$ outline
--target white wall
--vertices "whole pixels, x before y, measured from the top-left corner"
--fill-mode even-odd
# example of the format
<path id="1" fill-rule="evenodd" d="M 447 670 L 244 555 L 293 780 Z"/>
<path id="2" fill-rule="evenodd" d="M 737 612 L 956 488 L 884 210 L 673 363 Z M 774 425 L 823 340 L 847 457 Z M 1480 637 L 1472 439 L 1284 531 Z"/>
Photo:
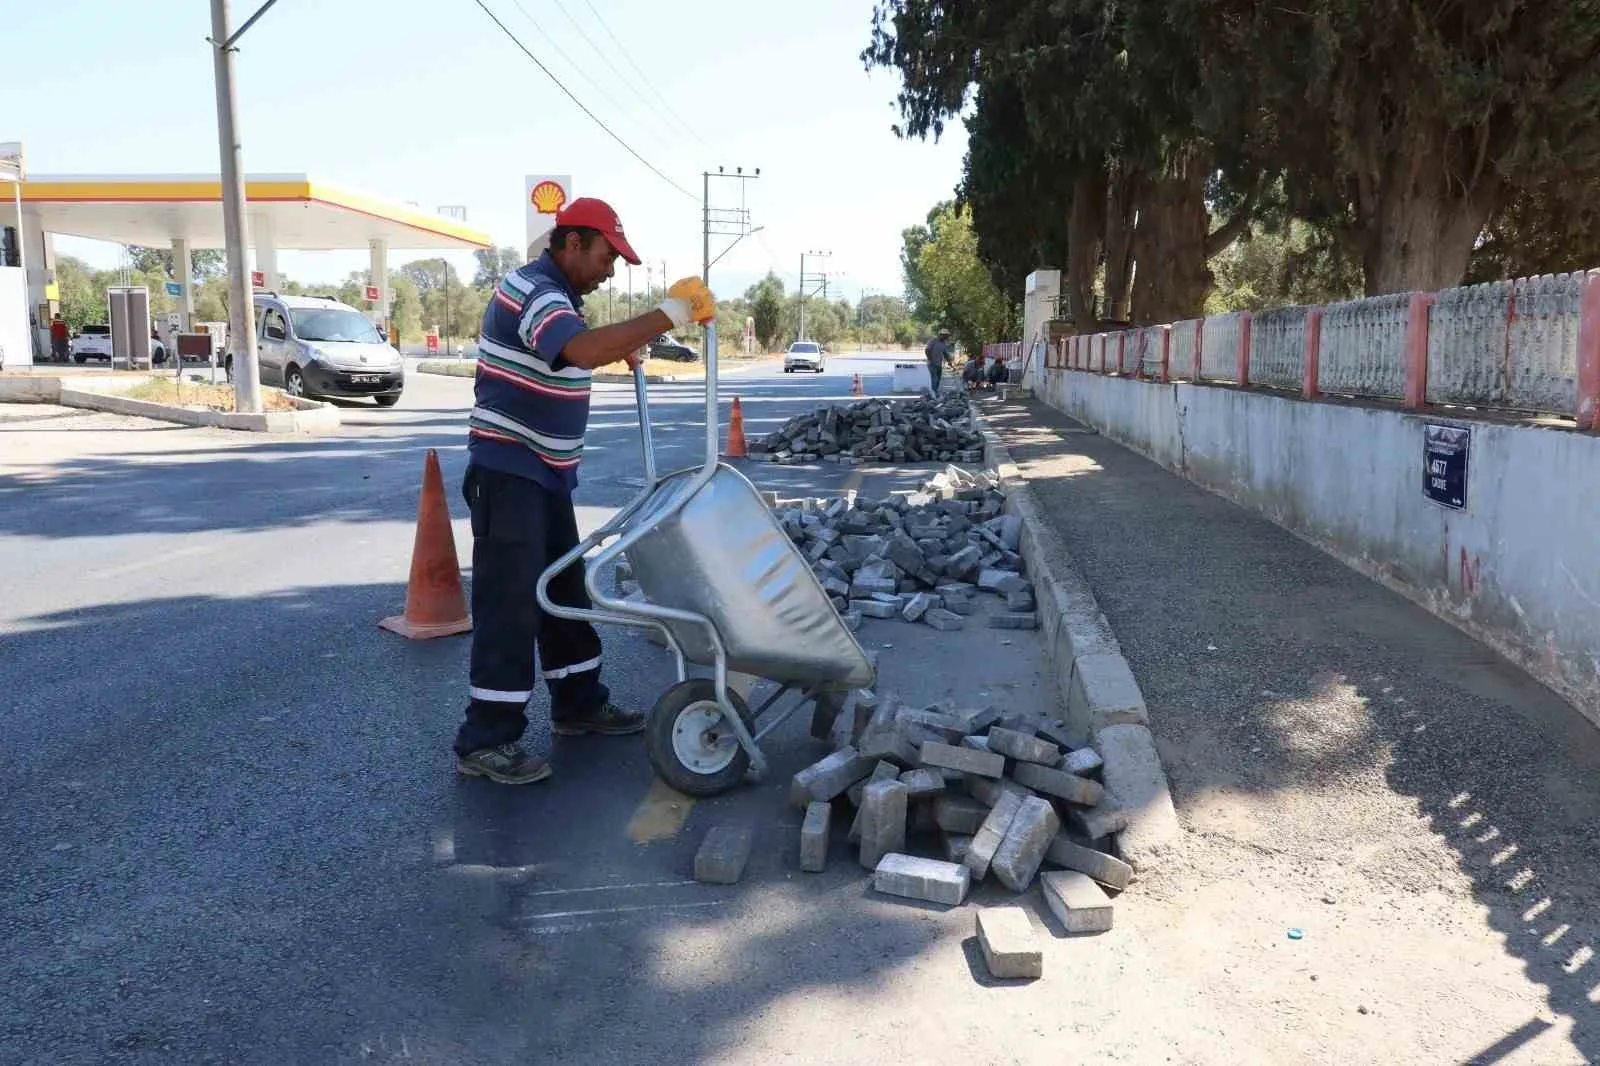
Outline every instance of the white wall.
<path id="1" fill-rule="evenodd" d="M 1600 725 L 1600 490 L 1600 437 L 1563 429 L 1447 418 L 1204 385 L 1153 383 L 1052 369 L 1039 393 L 1050 403 L 1201 485 L 1284 526 L 1490 644 L 1575 704 Z M 1452 512 L 1422 495 L 1423 426 L 1431 421 L 1472 427 L 1467 509 Z"/>

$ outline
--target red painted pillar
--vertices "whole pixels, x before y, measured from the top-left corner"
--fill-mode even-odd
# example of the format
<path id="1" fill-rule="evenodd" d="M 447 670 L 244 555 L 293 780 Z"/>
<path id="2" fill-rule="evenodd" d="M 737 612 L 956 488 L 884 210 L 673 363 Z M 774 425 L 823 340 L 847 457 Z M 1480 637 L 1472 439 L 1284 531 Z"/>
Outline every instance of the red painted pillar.
<path id="1" fill-rule="evenodd" d="M 1252 331 L 1252 314 L 1248 311 L 1242 311 L 1240 315 L 1239 344 L 1236 356 L 1236 380 L 1241 387 L 1246 387 L 1250 384 L 1249 377 L 1249 365 Z"/>
<path id="2" fill-rule="evenodd" d="M 1408 312 L 1405 348 L 1406 358 L 1406 368 L 1404 388 L 1404 408 L 1417 409 L 1425 405 L 1426 399 L 1429 326 L 1429 311 L 1435 299 L 1434 293 L 1415 292 L 1411 294 Z"/>
<path id="3" fill-rule="evenodd" d="M 1600 271 L 1594 271 L 1586 277 L 1582 294 L 1578 347 L 1577 391 L 1575 409 L 1577 428 L 1587 431 L 1600 430 Z"/>
<path id="4" fill-rule="evenodd" d="M 1160 382 L 1169 383 L 1171 379 L 1170 367 L 1171 345 L 1171 337 L 1172 331 L 1170 326 L 1160 327 L 1161 331 Z"/>
<path id="5" fill-rule="evenodd" d="M 1314 307 L 1308 311 L 1305 326 L 1305 345 L 1303 363 L 1303 396 L 1307 399 L 1316 399 L 1319 394 L 1319 384 L 1320 339 L 1324 308 Z"/>

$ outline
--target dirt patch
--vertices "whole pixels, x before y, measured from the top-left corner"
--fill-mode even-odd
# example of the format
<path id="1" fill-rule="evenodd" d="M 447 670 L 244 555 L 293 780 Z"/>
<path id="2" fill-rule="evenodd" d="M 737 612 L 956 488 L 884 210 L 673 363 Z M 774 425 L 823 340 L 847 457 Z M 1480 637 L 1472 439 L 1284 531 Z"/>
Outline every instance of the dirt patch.
<path id="1" fill-rule="evenodd" d="M 231 412 L 235 410 L 233 389 L 229 386 L 192 383 L 177 384 L 171 380 L 153 380 L 129 390 L 126 394 L 129 398 L 189 409 Z M 266 412 L 292 412 L 297 409 L 290 398 L 280 391 L 262 389 L 262 409 Z"/>

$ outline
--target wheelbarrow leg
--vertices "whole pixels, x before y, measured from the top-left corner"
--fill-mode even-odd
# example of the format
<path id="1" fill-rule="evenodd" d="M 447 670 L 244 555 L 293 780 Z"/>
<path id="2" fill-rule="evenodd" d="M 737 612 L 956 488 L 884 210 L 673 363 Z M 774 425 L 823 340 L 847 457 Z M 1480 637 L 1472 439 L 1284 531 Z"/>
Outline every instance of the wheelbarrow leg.
<path id="1" fill-rule="evenodd" d="M 813 697 L 814 707 L 810 731 L 814 738 L 825 741 L 831 738 L 835 723 L 844 705 L 845 699 L 844 694 L 831 690 L 824 689 L 816 692 Z"/>

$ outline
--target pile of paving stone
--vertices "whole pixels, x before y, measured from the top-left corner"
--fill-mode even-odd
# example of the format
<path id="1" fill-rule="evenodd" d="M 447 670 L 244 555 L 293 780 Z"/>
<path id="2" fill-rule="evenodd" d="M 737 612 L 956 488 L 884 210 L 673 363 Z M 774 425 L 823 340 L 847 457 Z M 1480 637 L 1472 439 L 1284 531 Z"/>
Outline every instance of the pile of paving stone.
<path id="1" fill-rule="evenodd" d="M 750 459 L 786 464 L 826 461 L 855 465 L 865 462 L 981 462 L 983 438 L 976 426 L 971 405 L 966 396 L 958 394 L 941 398 L 926 396 L 908 400 L 868 399 L 849 404 L 820 407 L 813 412 L 791 418 L 779 430 L 748 443 Z"/>
<path id="2" fill-rule="evenodd" d="M 875 500 L 851 493 L 829 500 L 767 498 L 783 528 L 804 555 L 847 624 L 857 630 L 865 618 L 898 619 L 945 631 L 961 629 L 975 611 L 979 592 L 1003 598 L 1006 611 L 987 615 L 990 628 L 1032 629 L 1037 625 L 1033 587 L 1021 574 L 1020 519 L 1002 512 L 1005 497 L 994 475 L 966 471 L 953 466 L 924 482 L 920 490 Z"/>
<path id="3" fill-rule="evenodd" d="M 1103 761 L 1092 747 L 1075 747 L 1062 722 L 988 708 L 957 710 L 949 702 L 919 709 L 905 706 L 894 695 L 855 691 L 835 724 L 836 751 L 793 776 L 789 800 L 805 812 L 799 835 L 799 866 L 807 872 L 825 869 L 831 832 L 850 815 L 849 838 L 878 892 L 951 906 L 964 903 L 973 884 L 990 878 L 1014 894 L 1026 893 L 1037 880 L 1044 903 L 1068 933 L 1101 932 L 1112 928 L 1112 896 L 1129 886 L 1133 868 L 1112 854 L 1111 839 L 1127 825 L 1126 814 L 1109 800 L 1100 778 Z M 1029 922 L 1014 906 L 982 910 L 976 928 L 989 969 L 998 977 L 1039 977 L 1043 957 Z M 750 849 L 749 831 L 720 827 L 707 836 L 696 859 L 695 877 L 714 882 L 737 880 Z"/>

